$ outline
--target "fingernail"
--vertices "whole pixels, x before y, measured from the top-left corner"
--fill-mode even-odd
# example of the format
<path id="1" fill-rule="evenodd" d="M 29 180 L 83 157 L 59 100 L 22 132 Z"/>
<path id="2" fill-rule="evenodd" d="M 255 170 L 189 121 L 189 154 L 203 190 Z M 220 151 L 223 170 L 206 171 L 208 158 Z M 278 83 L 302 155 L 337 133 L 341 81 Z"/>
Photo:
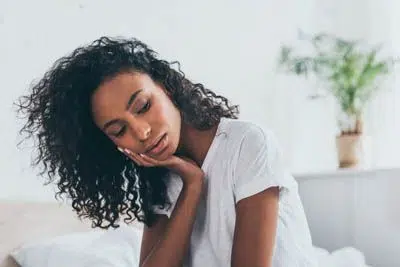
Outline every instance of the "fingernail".
<path id="1" fill-rule="evenodd" d="M 121 147 L 117 147 L 118 150 L 123 153 L 124 151 Z"/>
<path id="2" fill-rule="evenodd" d="M 124 149 L 125 153 L 129 154 L 133 154 L 132 153 L 129 149 Z"/>
<path id="3" fill-rule="evenodd" d="M 144 155 L 143 154 L 139 154 L 140 157 L 144 157 Z"/>

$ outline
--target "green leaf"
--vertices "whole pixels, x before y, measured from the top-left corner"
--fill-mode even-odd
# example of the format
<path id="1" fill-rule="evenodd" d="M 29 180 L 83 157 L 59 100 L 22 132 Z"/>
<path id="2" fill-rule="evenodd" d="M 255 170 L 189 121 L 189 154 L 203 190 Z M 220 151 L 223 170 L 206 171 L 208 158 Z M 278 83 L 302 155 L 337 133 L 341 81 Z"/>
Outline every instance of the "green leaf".
<path id="1" fill-rule="evenodd" d="M 289 60 L 292 50 L 292 48 L 287 46 L 283 46 L 281 49 L 279 63 L 281 64 L 279 65 L 285 64 Z"/>
<path id="2" fill-rule="evenodd" d="M 309 73 L 313 73 L 320 79 L 328 82 L 329 86 L 327 90 L 331 92 L 338 100 L 343 110 L 349 113 L 357 113 L 377 89 L 375 85 L 378 77 L 388 74 L 391 66 L 398 62 L 400 59 L 395 60 L 391 58 L 379 61 L 377 55 L 382 46 L 378 46 L 366 51 L 362 49 L 360 41 L 348 40 L 325 33 L 319 33 L 313 36 L 307 35 L 301 32 L 301 39 L 306 42 L 309 42 L 314 50 L 313 55 L 294 55 L 293 48 L 286 46 L 281 47 L 279 64 L 286 67 L 286 70 L 297 75 L 303 75 L 307 78 Z"/>

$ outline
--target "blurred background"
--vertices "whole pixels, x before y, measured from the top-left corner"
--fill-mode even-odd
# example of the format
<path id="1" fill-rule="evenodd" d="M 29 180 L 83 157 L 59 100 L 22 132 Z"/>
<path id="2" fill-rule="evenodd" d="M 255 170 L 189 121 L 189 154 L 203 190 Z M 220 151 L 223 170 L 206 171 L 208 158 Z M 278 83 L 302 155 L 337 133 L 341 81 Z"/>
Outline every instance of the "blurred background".
<path id="1" fill-rule="evenodd" d="M 346 246 L 354 246 L 365 253 L 368 263 L 374 266 L 400 266 L 400 227 L 400 218 L 398 204 L 400 200 L 400 91 L 399 68 L 390 63 L 400 56 L 400 33 L 396 26 L 400 24 L 400 2 L 393 0 L 335 0 L 225 1 L 221 0 L 187 1 L 130 1 L 48 0 L 22 1 L 0 0 L 0 115 L 2 148 L 0 152 L 0 199 L 11 199 L 31 201 L 54 201 L 52 187 L 42 187 L 43 181 L 30 166 L 31 152 L 28 141 L 19 150 L 16 145 L 22 138 L 17 134 L 23 122 L 17 119 L 13 102 L 27 91 L 32 81 L 40 78 L 58 58 L 69 53 L 78 46 L 86 44 L 103 35 L 135 37 L 145 42 L 168 61 L 178 60 L 186 76 L 229 98 L 232 103 L 240 105 L 242 119 L 252 121 L 275 132 L 281 144 L 287 164 L 298 181 L 315 243 L 331 251 Z M 355 96 L 350 109 L 345 110 L 339 96 L 348 97 L 349 91 L 358 89 L 370 92 L 370 97 L 363 102 Z M 327 52 L 322 53 L 315 45 L 327 36 L 333 37 L 323 44 Z M 337 123 L 344 113 L 356 116 L 345 120 L 350 126 Z M 362 131 L 354 129 L 357 118 L 361 118 Z M 321 68 L 325 71 L 322 76 L 315 75 Z M 375 56 L 373 48 L 382 43 Z M 322 79 L 336 74 L 335 79 Z M 363 80 L 357 79 L 364 70 Z M 357 109 L 360 100 L 364 105 Z"/>

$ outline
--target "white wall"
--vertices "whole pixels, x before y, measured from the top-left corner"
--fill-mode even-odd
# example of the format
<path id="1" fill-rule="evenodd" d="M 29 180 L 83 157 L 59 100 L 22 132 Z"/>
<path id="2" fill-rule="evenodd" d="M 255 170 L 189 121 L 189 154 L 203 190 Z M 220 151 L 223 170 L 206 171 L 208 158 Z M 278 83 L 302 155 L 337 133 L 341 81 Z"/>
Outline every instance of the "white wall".
<path id="1" fill-rule="evenodd" d="M 400 210 L 398 205 L 400 201 L 399 189 L 400 185 L 400 167 L 399 169 L 368 171 L 360 172 L 356 171 L 298 176 L 299 190 L 306 212 L 314 244 L 332 251 L 348 246 L 353 246 L 364 253 L 368 264 L 375 267 L 396 267 L 400 266 L 399 250 L 400 246 Z"/>
<path id="2" fill-rule="evenodd" d="M 133 1 L 129 0 L 109 1 L 91 1 L 87 0 L 53 1 L 48 0 L 26 1 L 2 0 L 0 4 L 0 86 L 1 90 L 0 109 L 2 148 L 0 152 L 0 198 L 22 198 L 36 200 L 46 200 L 52 198 L 52 191 L 43 189 L 36 174 L 29 166 L 30 149 L 21 151 L 16 148 L 17 132 L 22 123 L 16 121 L 11 102 L 25 92 L 32 79 L 39 78 L 57 58 L 69 52 L 77 46 L 90 41 L 102 35 L 114 35 L 135 36 L 147 43 L 168 60 L 179 60 L 187 76 L 230 98 L 233 103 L 241 104 L 242 118 L 252 120 L 275 131 L 283 145 L 290 168 L 296 172 L 302 172 L 332 169 L 336 168 L 336 160 L 334 139 L 335 127 L 333 105 L 330 99 L 312 101 L 306 100 L 307 90 L 313 88 L 314 84 L 276 72 L 276 60 L 280 44 L 295 41 L 298 27 L 310 32 L 327 30 L 347 36 L 365 37 L 399 43 L 400 39 L 392 26 L 396 22 L 391 1 L 369 0 L 370 4 L 364 1 L 271 0 L 265 1 Z M 400 129 L 392 127 L 399 118 L 394 113 L 399 97 L 394 98 L 395 92 L 388 92 L 373 103 L 371 111 L 380 111 L 369 116 L 371 134 L 378 136 L 373 147 L 377 153 L 374 158 L 377 165 L 396 165 L 399 161 L 400 142 L 393 137 L 400 135 Z M 394 80 L 386 87 L 394 87 Z"/>

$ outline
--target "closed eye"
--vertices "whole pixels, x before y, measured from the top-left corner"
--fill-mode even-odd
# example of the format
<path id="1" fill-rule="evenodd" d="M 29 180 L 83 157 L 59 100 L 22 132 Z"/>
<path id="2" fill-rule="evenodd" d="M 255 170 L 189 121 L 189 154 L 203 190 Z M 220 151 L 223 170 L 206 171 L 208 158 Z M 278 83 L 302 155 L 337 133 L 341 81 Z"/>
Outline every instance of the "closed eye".
<path id="1" fill-rule="evenodd" d="M 149 111 L 149 109 L 151 105 L 150 100 L 148 100 L 137 113 L 140 114 L 145 113 L 148 109 Z"/>
<path id="2" fill-rule="evenodd" d="M 137 114 L 142 114 L 149 110 L 149 109 L 151 106 L 151 101 L 149 100 L 139 109 L 141 110 L 137 111 Z M 120 128 L 120 130 L 116 133 L 112 133 L 113 136 L 117 138 L 121 137 L 125 134 L 126 130 L 126 125 L 125 125 Z"/>
<path id="3" fill-rule="evenodd" d="M 115 137 L 119 137 L 123 136 L 126 131 L 126 126 L 122 126 L 121 128 L 117 133 L 113 134 Z"/>

